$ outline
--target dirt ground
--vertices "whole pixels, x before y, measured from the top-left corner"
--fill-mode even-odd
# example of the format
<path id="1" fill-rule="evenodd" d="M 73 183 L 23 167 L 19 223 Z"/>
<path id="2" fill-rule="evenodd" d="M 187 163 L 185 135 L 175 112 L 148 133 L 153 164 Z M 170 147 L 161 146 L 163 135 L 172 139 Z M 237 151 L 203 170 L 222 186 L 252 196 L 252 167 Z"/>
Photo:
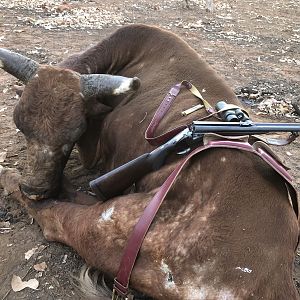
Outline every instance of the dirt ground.
<path id="1" fill-rule="evenodd" d="M 143 23 L 155 25 L 168 29 L 180 36 L 202 55 L 228 82 L 239 95 L 242 88 L 249 87 L 263 92 L 272 93 L 255 99 L 247 99 L 248 106 L 264 120 L 296 122 L 300 120 L 290 104 L 292 100 L 299 100 L 300 88 L 300 7 L 298 0 L 275 0 L 271 1 L 249 0 L 215 0 L 215 12 L 207 12 L 203 1 L 190 1 L 190 7 L 186 8 L 184 0 L 160 1 L 122 1 L 95 0 L 87 1 L 50 1 L 0 0 L 0 47 L 8 48 L 27 55 L 40 63 L 55 64 L 72 53 L 82 50 L 106 37 L 122 25 L 133 23 Z M 18 204 L 0 189 L 0 300 L 7 299 L 80 299 L 70 282 L 70 275 L 77 275 L 83 262 L 73 250 L 58 243 L 50 243 L 45 240 L 39 228 Z M 12 88 L 17 81 L 7 73 L 0 71 L 0 164 L 22 170 L 26 159 L 26 145 L 22 134 L 17 131 L 12 119 L 12 112 L 18 100 Z M 65 173 L 78 188 L 86 189 L 89 179 L 95 178 L 100 170 L 87 171 L 80 166 L 77 152 L 74 149 Z M 299 189 L 300 183 L 300 158 L 299 154 L 300 142 L 296 141 L 291 145 L 274 149 L 290 168 Z M 11 281 L 14 274 L 25 280 L 35 278 L 40 282 L 37 291 L 27 288 L 19 292 L 11 291 Z M 296 284 L 300 288 L 300 257 L 296 256 L 294 276 Z M 44 262 L 48 267 L 43 271 L 36 271 L 32 266 Z M 25 252 L 37 247 L 33 256 L 26 261 Z M 270 101 L 275 105 L 275 109 L 268 107 Z"/>

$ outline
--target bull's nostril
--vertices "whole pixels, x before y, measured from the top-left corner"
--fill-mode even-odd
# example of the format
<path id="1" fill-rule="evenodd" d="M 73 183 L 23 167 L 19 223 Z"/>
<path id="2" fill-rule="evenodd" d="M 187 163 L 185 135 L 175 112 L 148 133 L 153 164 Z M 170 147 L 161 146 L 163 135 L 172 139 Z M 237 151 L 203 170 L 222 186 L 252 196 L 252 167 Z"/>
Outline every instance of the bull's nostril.
<path id="1" fill-rule="evenodd" d="M 28 194 L 32 194 L 33 191 L 32 190 L 30 187 L 23 183 L 20 183 L 20 190 L 24 193 Z"/>
<path id="2" fill-rule="evenodd" d="M 47 198 L 50 190 L 38 187 L 31 187 L 24 183 L 21 183 L 20 185 L 20 189 L 23 194 L 28 198 L 32 200 L 37 200 L 45 198 Z"/>

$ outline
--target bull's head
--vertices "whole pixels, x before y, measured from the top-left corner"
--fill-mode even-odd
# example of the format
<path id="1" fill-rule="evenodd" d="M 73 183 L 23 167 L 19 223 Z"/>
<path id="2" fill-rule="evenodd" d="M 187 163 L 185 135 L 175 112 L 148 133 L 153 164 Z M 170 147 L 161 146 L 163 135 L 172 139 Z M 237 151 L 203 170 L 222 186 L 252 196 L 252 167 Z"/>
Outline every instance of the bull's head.
<path id="1" fill-rule="evenodd" d="M 28 58 L 16 53 L 0 48 L 0 67 L 26 84 L 20 100 L 14 109 L 14 120 L 16 125 L 26 138 L 27 144 L 27 164 L 20 185 L 22 192 L 28 197 L 34 200 L 57 196 L 62 178 L 63 170 L 75 143 L 85 131 L 88 111 L 93 100 L 94 110 L 101 114 L 109 112 L 112 108 L 102 103 L 101 98 L 122 94 L 137 89 L 139 85 L 139 79 L 100 74 L 82 75 L 71 70 L 50 66 L 43 66 Z M 95 97 L 101 101 L 95 103 Z"/>

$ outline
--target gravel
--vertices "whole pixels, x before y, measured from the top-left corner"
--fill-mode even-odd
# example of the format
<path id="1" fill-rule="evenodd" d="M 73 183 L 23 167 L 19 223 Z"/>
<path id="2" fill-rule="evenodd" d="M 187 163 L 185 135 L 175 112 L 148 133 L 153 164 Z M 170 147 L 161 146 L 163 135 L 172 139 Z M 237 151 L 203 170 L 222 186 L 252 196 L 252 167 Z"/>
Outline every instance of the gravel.
<path id="1" fill-rule="evenodd" d="M 38 26 L 48 30 L 59 29 L 83 29 L 87 28 L 94 29 L 100 29 L 109 26 L 122 25 L 131 22 L 129 18 L 125 17 L 119 7 L 110 7 L 110 11 L 98 6 L 84 6 L 88 1 L 73 2 L 64 2 L 52 0 L 48 1 L 38 0 L 1 0 L 0 4 L 0 8 L 7 9 L 21 10 L 17 17 L 20 23 L 34 26 Z"/>

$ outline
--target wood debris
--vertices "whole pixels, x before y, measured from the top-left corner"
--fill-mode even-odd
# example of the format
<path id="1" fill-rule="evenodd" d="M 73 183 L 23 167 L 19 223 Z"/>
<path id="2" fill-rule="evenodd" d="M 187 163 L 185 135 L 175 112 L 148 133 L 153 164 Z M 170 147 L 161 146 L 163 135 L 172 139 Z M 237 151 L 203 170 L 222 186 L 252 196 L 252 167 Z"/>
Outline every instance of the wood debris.
<path id="1" fill-rule="evenodd" d="M 15 292 L 18 292 L 26 288 L 35 289 L 37 289 L 39 285 L 39 283 L 37 279 L 31 279 L 27 281 L 22 281 L 22 280 L 19 276 L 15 275 L 13 275 L 11 283 L 12 290 Z"/>

